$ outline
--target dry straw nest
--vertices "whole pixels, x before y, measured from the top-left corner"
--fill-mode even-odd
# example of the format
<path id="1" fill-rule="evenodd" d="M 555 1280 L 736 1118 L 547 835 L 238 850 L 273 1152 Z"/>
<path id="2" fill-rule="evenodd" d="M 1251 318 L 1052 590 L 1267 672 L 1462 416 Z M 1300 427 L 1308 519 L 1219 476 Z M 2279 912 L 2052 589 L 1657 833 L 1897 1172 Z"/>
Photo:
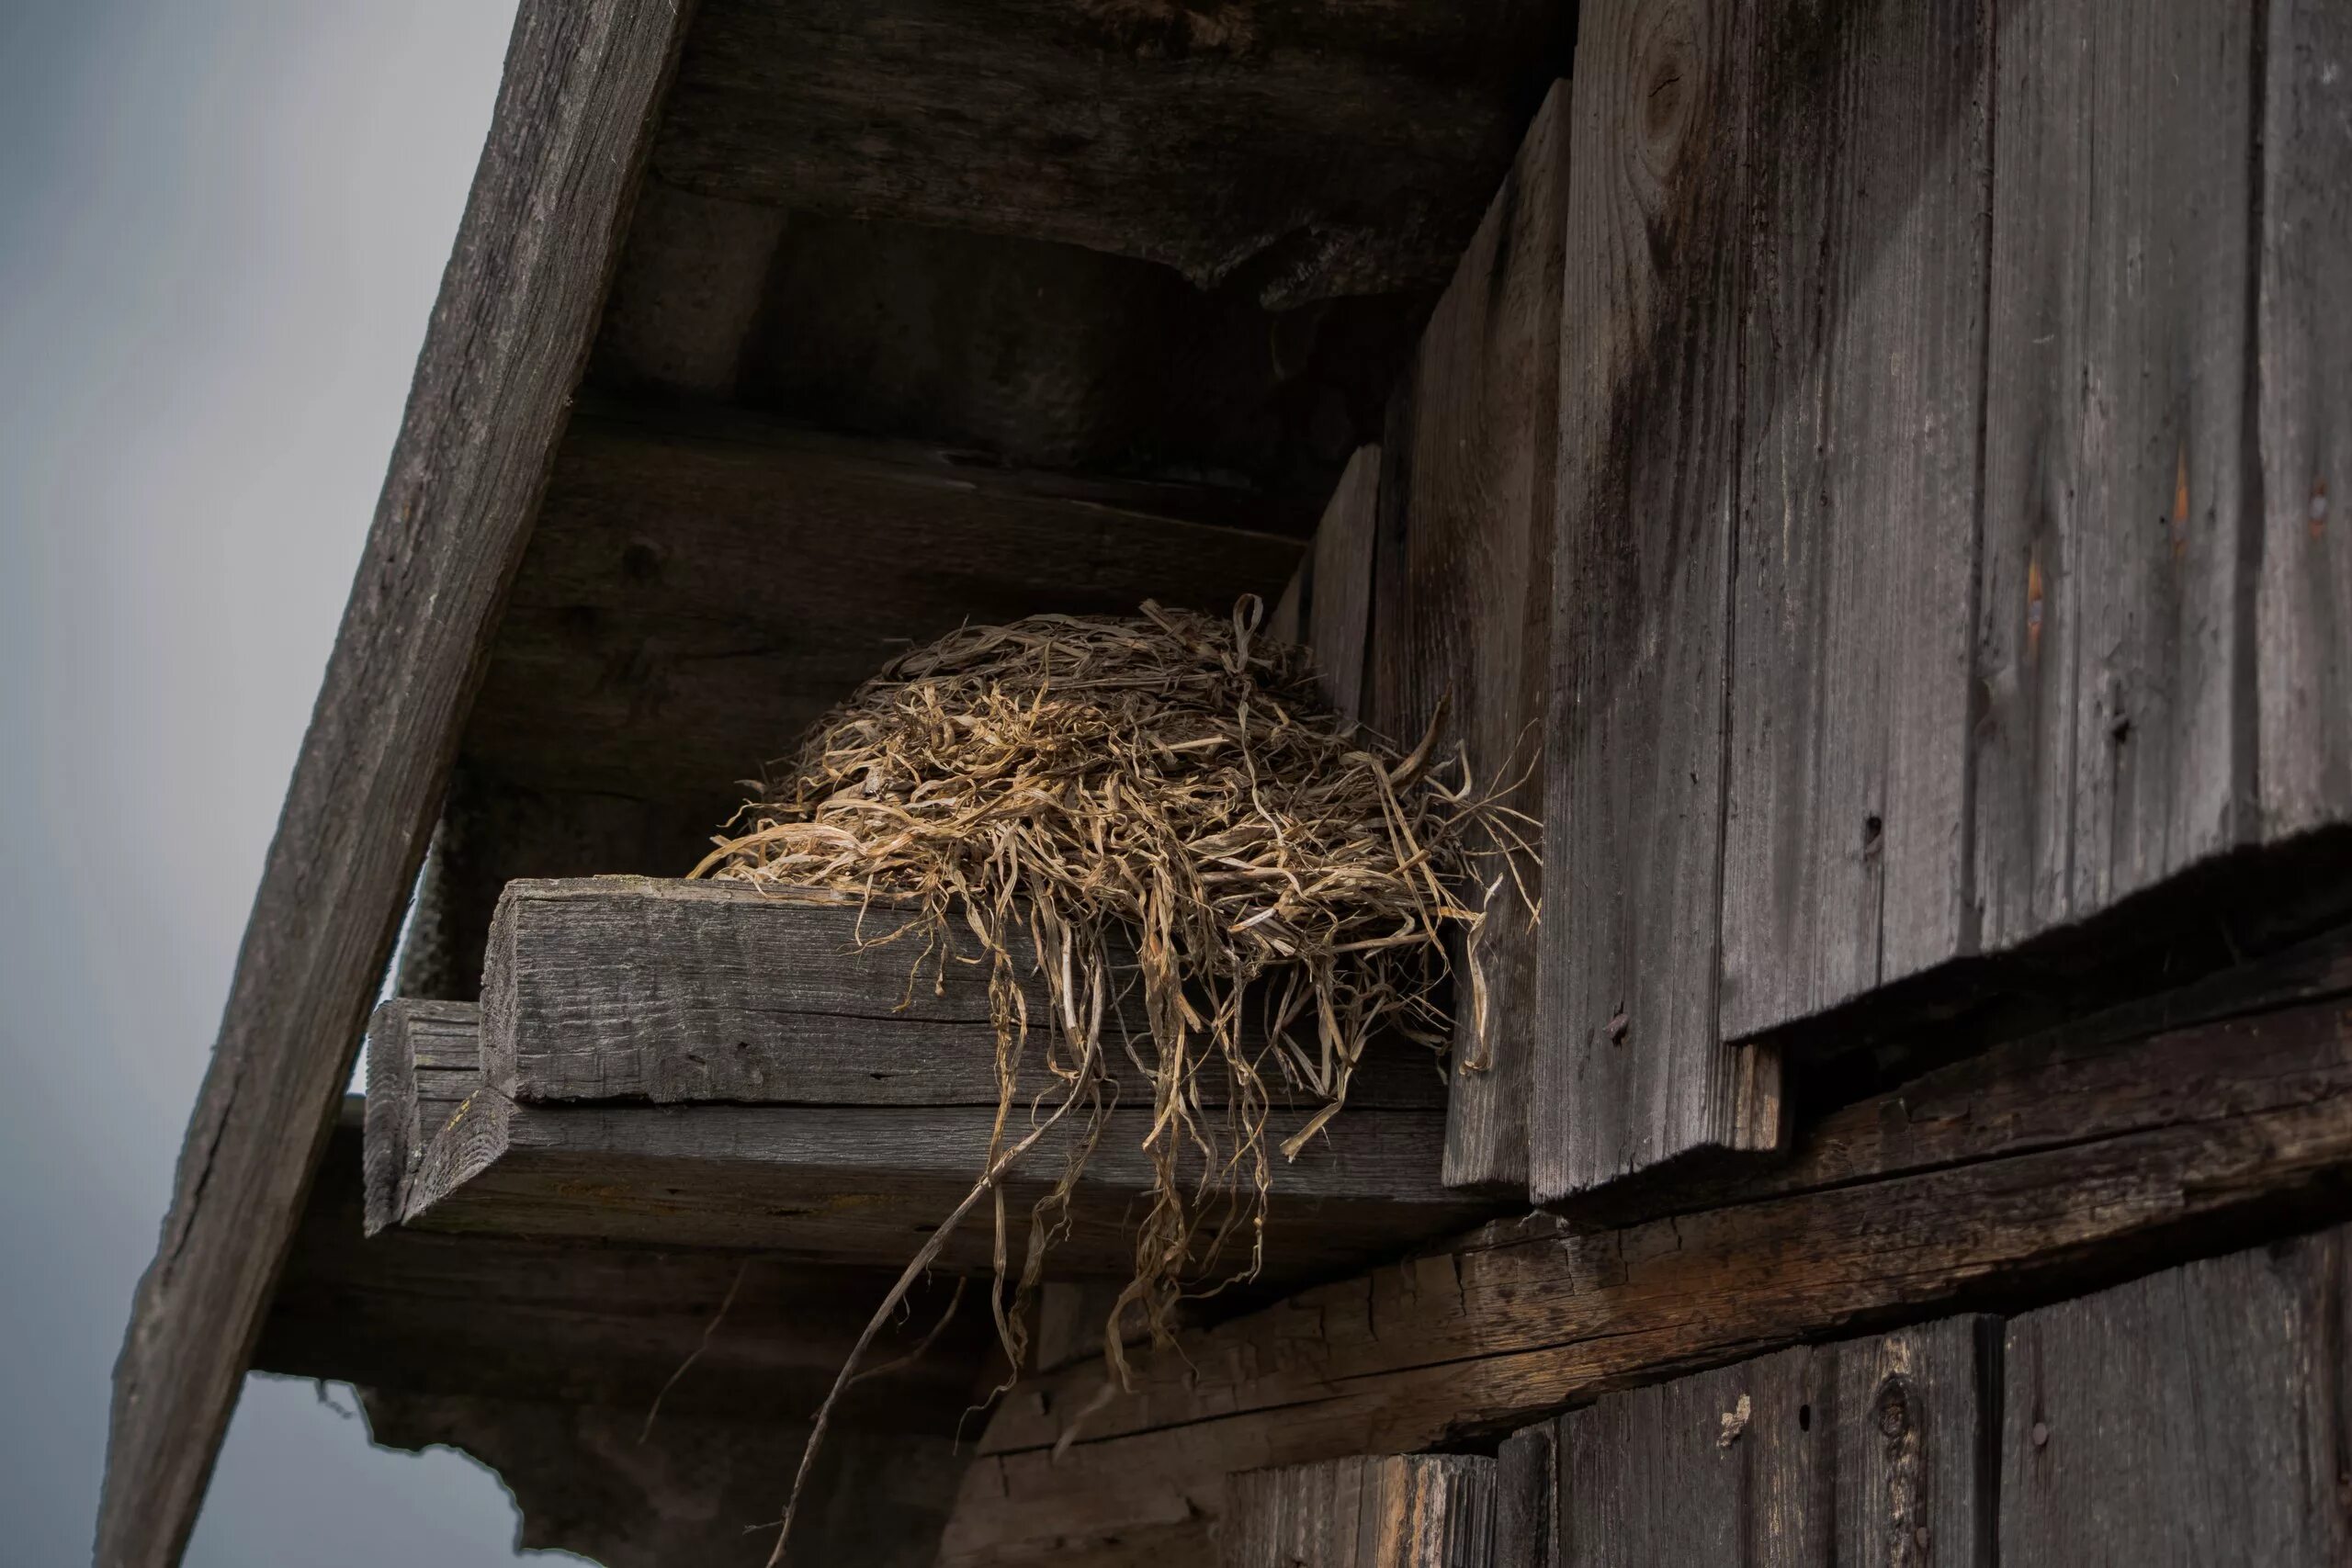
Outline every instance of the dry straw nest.
<path id="1" fill-rule="evenodd" d="M 1226 621 L 1147 604 L 1136 618 L 1037 616 L 1003 626 L 970 626 L 899 658 L 814 728 L 791 772 L 746 808 L 696 873 L 758 885 L 845 888 L 914 909 L 885 940 L 913 940 L 915 984 L 959 962 L 989 965 L 1001 1100 L 989 1161 L 965 1202 L 909 1267 L 900 1293 L 927 1268 L 951 1228 L 992 1197 L 997 1232 L 996 1319 L 1016 1371 L 1026 1349 L 1023 1313 L 1083 1163 L 1113 1103 L 1148 1093 L 1154 1190 L 1137 1229 L 1135 1275 L 1106 1327 L 1105 1350 L 1124 1378 L 1119 1324 L 1132 1313 L 1162 1343 L 1177 1300 L 1254 1270 L 1272 1167 L 1266 1119 L 1276 1102 L 1304 1102 L 1316 1112 L 1280 1152 L 1294 1156 L 1343 1104 L 1351 1074 L 1375 1033 L 1396 1032 L 1442 1047 L 1453 1032 L 1439 1003 L 1451 931 L 1476 939 L 1479 904 L 1514 876 L 1522 823 L 1426 738 L 1408 753 L 1329 710 L 1305 649 L 1258 636 L 1261 606 L 1250 598 Z M 1000 1179 L 1057 1123 L 1079 1120 L 1078 1153 L 1030 1218 L 1021 1268 L 1013 1271 Z M 1041 973 L 1051 1017 L 1029 1016 L 1023 974 Z M 1475 963 L 1466 1000 L 1484 1032 Z"/>

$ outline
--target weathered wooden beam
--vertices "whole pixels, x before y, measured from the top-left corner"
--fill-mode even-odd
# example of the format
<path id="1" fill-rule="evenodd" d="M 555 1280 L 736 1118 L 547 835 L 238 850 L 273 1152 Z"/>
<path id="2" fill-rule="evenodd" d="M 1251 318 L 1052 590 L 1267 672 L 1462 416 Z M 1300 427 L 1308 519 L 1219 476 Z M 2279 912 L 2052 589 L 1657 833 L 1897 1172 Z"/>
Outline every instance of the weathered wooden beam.
<path id="1" fill-rule="evenodd" d="M 402 999 L 380 1005 L 371 1019 L 368 1034 L 364 1229 L 369 1236 L 398 1222 L 405 1209 L 408 1182 L 426 1147 L 478 1084 L 481 1076 L 480 1009 L 469 1004 Z"/>
<path id="2" fill-rule="evenodd" d="M 1771 1152 L 1782 1138 L 1779 1053 L 1770 1047 L 1724 1048 L 1717 1009 L 1725 780 L 1726 649 L 1739 445 L 1739 367 L 1753 95 L 1763 58 L 1756 7 L 1703 0 L 1661 14 L 1639 0 L 1599 0 L 1581 8 L 1570 118 L 1564 349 L 1544 800 L 1544 886 L 1556 891 L 1543 929 L 1540 1029 L 1531 1083 L 1530 1187 L 1539 1203 L 1567 1199 L 1661 1166 Z"/>
<path id="3" fill-rule="evenodd" d="M 2352 1510 L 2346 1510 L 2345 1460 L 2352 1431 L 2352 1236 L 2342 1228 L 2278 1247 L 2202 1261 L 2017 1318 L 2007 1325 L 1999 1441 L 1999 1561 L 2021 1568 L 2052 1568 L 2088 1561 L 2317 1565 L 2352 1562 Z"/>
<path id="4" fill-rule="evenodd" d="M 752 1422 L 804 1417 L 820 1403 L 896 1269 L 818 1267 L 803 1260 L 673 1245 L 586 1245 L 497 1235 L 455 1235 L 401 1226 L 363 1236 L 362 1118 L 354 1100 L 332 1136 L 252 1359 L 255 1371 L 347 1382 L 395 1394 L 552 1404 L 624 1411 L 641 1423 L 659 1397 L 662 1413 Z M 853 1389 L 836 1419 L 846 1427 L 950 1438 L 1002 1367 L 989 1314 L 976 1292 L 972 1292 L 921 1358 Z M 899 1359 L 942 1320 L 953 1285 L 926 1284 L 874 1355 L 876 1365 Z"/>
<path id="5" fill-rule="evenodd" d="M 1377 533 L 1368 719 L 1409 746 L 1443 713 L 1445 739 L 1461 745 L 1476 788 L 1531 818 L 1541 819 L 1559 417 L 1570 87 L 1555 85 L 1439 303 L 1391 404 Z M 1494 862 L 1481 874 L 1498 884 L 1475 951 L 1456 944 L 1457 1001 L 1445 1179 L 1453 1185 L 1525 1188 L 1528 1103 L 1538 1020 L 1539 936 L 1531 902 L 1541 896 L 1540 865 Z"/>
<path id="6" fill-rule="evenodd" d="M 1442 2 L 1363 7 L 1319 0 L 1238 9 L 1069 4 L 1067 0 L 831 0 L 820 5 L 704 0 L 654 156 L 661 177 L 689 190 L 767 205 L 1052 239 L 1167 264 L 1204 288 L 1229 279 L 1280 305 L 1439 283 L 1452 265 L 1549 81 L 1563 73 L 1574 8 L 1524 0 L 1467 11 Z"/>
<path id="7" fill-rule="evenodd" d="M 99 1568 L 167 1568 L 184 1547 L 376 988 L 380 982 L 508 583 L 512 581 L 591 338 L 679 30 L 678 4 L 529 3 L 519 11 L 492 125 L 435 312 L 375 520 L 265 869 L 154 1258 L 141 1283 L 116 1375 L 107 1467 L 95 1542 Z"/>
<path id="8" fill-rule="evenodd" d="M 1506 1560 L 1495 1557 L 1496 1461 L 1479 1455 L 1424 1455 L 1355 1457 L 1295 1467 L 1236 1474 L 1228 1480 L 1226 1506 L 1218 1525 L 1219 1562 L 1232 1568 L 1500 1568 Z"/>
<path id="9" fill-rule="evenodd" d="M 1083 1562 L 1091 1542 L 1181 1540 L 1191 1520 L 1222 1506 L 1222 1476 L 1234 1469 L 1309 1462 L 1377 1447 L 1410 1450 L 1508 1429 L 1588 1395 L 1838 1331 L 1917 1320 L 1959 1308 L 2024 1306 L 2128 1276 L 2150 1262 L 2352 1215 L 2352 949 L 2338 933 L 2324 962 L 2280 963 L 2270 987 L 2244 982 L 2226 1005 L 2210 989 L 2182 1005 L 2184 1021 L 2222 1004 L 2240 1016 L 2169 1027 L 2161 1003 L 1998 1049 L 1825 1115 L 1804 1129 L 1786 1165 L 1655 1201 L 1649 1218 L 1613 1228 L 1569 1228 L 1549 1218 L 1494 1225 L 1457 1249 L 1323 1288 L 1191 1337 L 1130 1395 L 1102 1393 L 1100 1373 L 1081 1368 L 1014 1393 L 995 1418 L 943 1548 L 949 1564 L 1026 1562 L 1042 1551 L 1039 1520 L 1051 1518 L 1062 1561 Z"/>
<path id="10" fill-rule="evenodd" d="M 988 970 L 976 951 L 933 953 L 907 931 L 915 911 L 892 901 L 821 889 L 754 887 L 739 882 L 615 877 L 512 883 L 500 901 L 488 952 L 486 979 L 472 1066 L 500 1092 L 521 1102 L 619 1101 L 846 1106 L 996 1106 L 1000 1095 Z M 1349 1088 L 1351 1109 L 1442 1111 L 1446 1091 L 1432 1053 L 1390 1038 L 1371 1051 Z M 1021 976 L 1033 1019 L 1051 1017 L 1042 976 Z M 1197 1087 L 1204 1104 L 1221 1104 L 1224 1088 L 1209 1073 Z M 418 1010 L 394 1002 L 385 1011 Z"/>
<path id="11" fill-rule="evenodd" d="M 911 942 L 860 947 L 905 916 L 840 895 L 780 896 L 738 886 L 612 878 L 569 884 L 515 884 L 502 903 L 486 964 L 480 1083 L 433 1140 L 409 1179 L 404 1219 L 442 1230 L 773 1249 L 878 1266 L 899 1260 L 948 1214 L 985 1166 L 997 1121 L 996 1044 L 982 972 L 952 960 L 936 986 Z M 1424 1052 L 1385 1041 L 1392 1059 L 1368 1066 L 1362 1096 L 1293 1162 L 1274 1155 L 1261 1279 L 1271 1283 L 1325 1276 L 1471 1223 L 1492 1208 L 1439 1185 L 1443 1088 Z M 1152 1177 L 1141 1143 L 1152 1117 L 1141 1084 L 1130 1084 L 1087 1168 L 1053 1266 L 1067 1275 L 1120 1274 L 1134 1268 L 1130 1224 Z M 1012 1213 L 1023 1221 L 1082 1136 L 1075 1118 L 1048 1135 L 1006 1185 Z M 947 1246 L 944 1267 L 968 1271 L 990 1267 L 993 1232 L 976 1222 Z M 1276 1089 L 1275 1137 L 1304 1124 L 1314 1101 Z M 1245 1268 L 1252 1237 L 1238 1233 L 1227 1242 L 1230 1268 Z"/>

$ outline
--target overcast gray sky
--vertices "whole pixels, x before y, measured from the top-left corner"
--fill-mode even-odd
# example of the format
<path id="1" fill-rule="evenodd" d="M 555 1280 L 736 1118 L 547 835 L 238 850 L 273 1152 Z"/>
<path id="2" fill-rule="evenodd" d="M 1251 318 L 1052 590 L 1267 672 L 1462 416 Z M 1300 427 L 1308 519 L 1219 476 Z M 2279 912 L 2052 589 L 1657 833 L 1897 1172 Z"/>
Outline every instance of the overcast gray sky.
<path id="1" fill-rule="evenodd" d="M 10 1563 L 86 1562 L 103 1456 L 108 1380 L 135 1279 L 150 1255 L 259 869 L 379 485 L 415 355 L 490 113 L 514 0 L 7 0 L 0 7 L 0 1506 Z M 188 1560 L 200 1568 L 411 1568 L 512 1561 L 513 1508 L 492 1476 L 447 1451 L 419 1459 L 379 1452 L 303 1383 L 250 1380 Z"/>

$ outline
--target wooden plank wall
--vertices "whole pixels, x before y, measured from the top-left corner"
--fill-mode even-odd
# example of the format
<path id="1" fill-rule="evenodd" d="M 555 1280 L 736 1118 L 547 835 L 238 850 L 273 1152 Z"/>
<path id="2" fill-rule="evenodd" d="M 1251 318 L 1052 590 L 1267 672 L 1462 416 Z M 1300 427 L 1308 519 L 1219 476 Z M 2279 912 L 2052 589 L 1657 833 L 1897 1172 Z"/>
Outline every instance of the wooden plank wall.
<path id="1" fill-rule="evenodd" d="M 2009 1320 L 1963 1316 L 1864 1339 L 1783 1352 L 1600 1400 L 1510 1440 L 1499 1515 L 1552 1518 L 1555 1533 L 1494 1562 L 1580 1568 L 1642 1562 L 1746 1562 L 1767 1568 L 1825 1568 L 1838 1563 L 2054 1566 L 2124 1562 L 2319 1568 L 2352 1560 L 2352 1512 L 2343 1498 L 2343 1463 L 2352 1435 L 2352 1362 L 2346 1361 L 2349 1236 L 2341 1229 L 2163 1272 Z"/>
<path id="2" fill-rule="evenodd" d="M 2351 155 L 2352 25 L 2315 0 L 2252 10 L 2214 0 L 2130 8 L 2066 0 L 1997 14 L 1988 0 L 1874 7 L 1598 0 L 1581 11 L 1577 73 L 1540 115 L 1397 394 L 1384 443 L 1372 563 L 1356 566 L 1360 531 L 1317 547 L 1350 562 L 1345 608 L 1368 572 L 1363 671 L 1351 617 L 1334 693 L 1382 730 L 1411 738 L 1450 695 L 1453 731 L 1487 772 L 1539 712 L 1547 922 L 1483 955 L 1488 1050 L 1459 1042 L 1448 1180 L 1516 1186 L 1555 1203 L 1663 1168 L 1770 1154 L 1783 1142 L 1779 1054 L 1788 1031 L 1895 982 L 2022 945 L 2233 852 L 2352 818 L 2352 547 L 2330 508 L 2352 459 L 2352 208 L 2331 172 Z M 1363 527 L 1358 474 L 1334 514 Z M 1525 614 L 1535 584 L 1550 596 L 1548 625 Z M 1555 526 L 1528 542 L 1526 517 L 1549 506 Z"/>
<path id="3" fill-rule="evenodd" d="M 1219 1540 L 1224 1568 L 1482 1568 L 1508 1560 L 1496 1556 L 1496 1461 L 1479 1456 L 1412 1455 L 1351 1458 L 1284 1469 L 1238 1473 L 1230 1479 Z"/>
<path id="4" fill-rule="evenodd" d="M 1600 1398 L 1505 1440 L 1497 1460 L 1432 1455 L 1336 1461 L 1233 1476 L 1217 1534 L 1227 1566 L 1611 1568 L 1624 1563 L 1742 1562 L 1764 1568 L 1828 1568 L 1840 1563 L 2050 1566 L 2106 1562 L 2318 1568 L 2352 1560 L 2352 1511 L 2344 1499 L 2343 1464 L 2352 1438 L 2352 1233 L 2338 1229 L 2180 1268 L 2011 1319 L 1962 1315 L 1859 1339 L 1791 1349 Z"/>

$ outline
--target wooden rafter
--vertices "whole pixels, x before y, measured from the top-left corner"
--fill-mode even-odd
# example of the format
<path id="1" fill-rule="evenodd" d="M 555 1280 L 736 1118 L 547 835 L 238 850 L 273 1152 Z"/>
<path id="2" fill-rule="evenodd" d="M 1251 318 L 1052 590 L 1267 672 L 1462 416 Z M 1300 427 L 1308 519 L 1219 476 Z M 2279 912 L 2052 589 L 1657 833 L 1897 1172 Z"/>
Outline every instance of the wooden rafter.
<path id="1" fill-rule="evenodd" d="M 247 926 L 220 1034 L 186 1141 L 157 1254 L 141 1283 L 119 1362 L 95 1558 L 100 1568 L 168 1568 L 184 1548 L 322 1147 L 442 795 L 467 710 L 586 356 L 685 10 L 677 0 L 526 0 L 518 15 L 491 133 L 435 307 L 387 480 Z"/>

